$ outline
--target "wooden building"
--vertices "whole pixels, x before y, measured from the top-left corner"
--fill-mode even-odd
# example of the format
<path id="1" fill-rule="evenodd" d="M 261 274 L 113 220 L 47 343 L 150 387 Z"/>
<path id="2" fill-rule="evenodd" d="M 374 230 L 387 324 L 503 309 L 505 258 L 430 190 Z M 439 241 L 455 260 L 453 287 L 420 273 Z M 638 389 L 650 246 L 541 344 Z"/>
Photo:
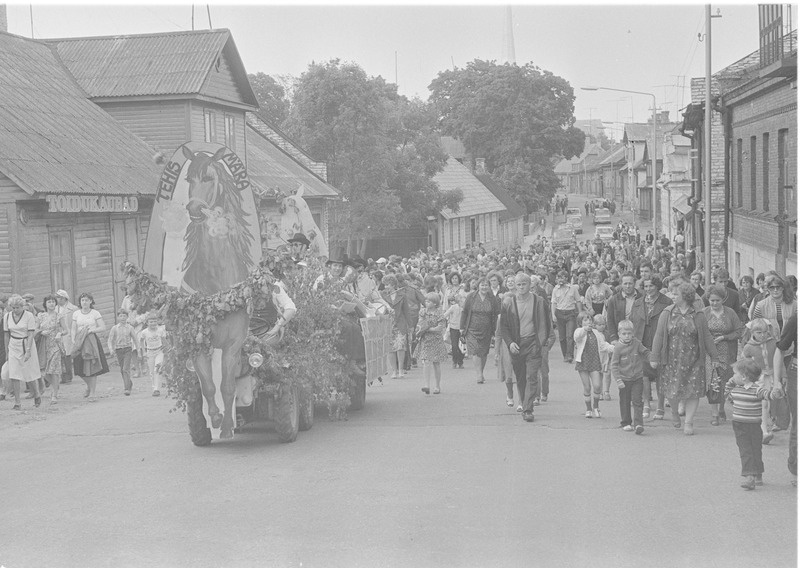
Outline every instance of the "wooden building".
<path id="1" fill-rule="evenodd" d="M 78 294 L 86 290 L 94 295 L 96 306 L 111 325 L 115 308 L 122 300 L 119 289 L 120 276 L 116 267 L 126 258 L 139 262 L 160 170 L 153 160 L 154 150 L 99 107 L 91 102 L 47 43 L 0 32 L 0 204 L 0 292 L 33 293 L 38 304 L 44 295 L 64 288 L 76 303 Z"/>

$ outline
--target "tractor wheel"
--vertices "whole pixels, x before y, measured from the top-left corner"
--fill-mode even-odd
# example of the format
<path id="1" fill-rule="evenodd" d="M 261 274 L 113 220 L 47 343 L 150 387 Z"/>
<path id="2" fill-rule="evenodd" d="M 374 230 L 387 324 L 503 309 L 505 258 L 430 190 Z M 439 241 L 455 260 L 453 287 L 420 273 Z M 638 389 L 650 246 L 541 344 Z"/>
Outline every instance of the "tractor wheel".
<path id="1" fill-rule="evenodd" d="M 207 422 L 203 412 L 203 396 L 199 385 L 198 385 L 190 391 L 186 404 L 190 436 L 195 446 L 206 446 L 210 444 L 212 439 L 211 431 L 207 426 Z"/>
<path id="2" fill-rule="evenodd" d="M 361 374 L 356 374 L 351 377 L 354 384 L 350 392 L 350 403 L 349 410 L 357 411 L 362 409 L 365 403 L 366 393 L 366 377 Z"/>
<path id="3" fill-rule="evenodd" d="M 299 430 L 300 412 L 300 406 L 296 387 L 283 386 L 276 399 L 275 418 L 275 428 L 281 442 L 287 443 L 295 441 Z"/>
<path id="4" fill-rule="evenodd" d="M 299 427 L 299 431 L 306 431 L 312 428 L 314 421 L 314 395 L 309 393 L 300 397 L 300 404 Z"/>

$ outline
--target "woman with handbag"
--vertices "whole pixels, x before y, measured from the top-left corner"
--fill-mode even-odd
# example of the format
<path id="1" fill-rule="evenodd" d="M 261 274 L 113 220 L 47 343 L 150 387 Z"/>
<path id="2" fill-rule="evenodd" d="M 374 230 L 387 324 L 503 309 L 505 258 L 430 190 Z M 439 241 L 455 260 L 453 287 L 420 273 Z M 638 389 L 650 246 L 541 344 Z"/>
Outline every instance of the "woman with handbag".
<path id="1" fill-rule="evenodd" d="M 694 435 L 693 419 L 699 404 L 699 398 L 706 393 L 707 387 L 706 355 L 710 356 L 714 367 L 720 366 L 716 345 L 709 331 L 706 318 L 702 310 L 696 310 L 694 304 L 696 294 L 694 286 L 685 282 L 676 288 L 676 293 L 673 304 L 664 308 L 659 318 L 651 352 L 651 366 L 655 369 L 660 367 L 664 381 L 665 396 L 670 400 L 673 426 L 677 429 L 681 429 L 681 420 L 678 408 L 679 401 L 684 401 L 685 414 L 684 435 Z"/>
<path id="2" fill-rule="evenodd" d="M 770 392 L 770 399 L 778 398 L 783 396 L 781 381 L 786 375 L 783 363 L 776 370 L 773 362 L 777 359 L 782 360 L 782 355 L 775 356 L 777 350 L 777 341 L 772 324 L 766 318 L 755 318 L 749 325 L 751 336 L 749 340 L 742 350 L 742 357 L 752 359 L 762 368 L 762 373 L 758 382 Z M 771 400 L 763 400 L 762 405 L 762 443 L 766 445 L 770 443 L 774 436 L 772 432 L 773 421 L 770 409 Z"/>
<path id="3" fill-rule="evenodd" d="M 732 309 L 722 304 L 728 293 L 722 286 L 714 285 L 707 292 L 708 307 L 704 308 L 703 312 L 706 318 L 709 331 L 713 338 L 721 365 L 712 379 L 716 384 L 708 384 L 712 387 L 712 392 L 722 394 L 726 382 L 733 374 L 731 365 L 737 360 L 738 342 L 742 335 L 744 327 L 737 313 Z M 717 426 L 727 418 L 724 409 L 725 397 L 719 396 L 720 403 L 711 403 L 712 426 Z"/>
<path id="4" fill-rule="evenodd" d="M 57 298 L 53 295 L 46 295 L 43 301 L 44 312 L 38 313 L 38 330 L 41 336 L 41 340 L 37 345 L 40 368 L 42 373 L 52 389 L 51 404 L 57 404 L 61 376 L 64 368 L 62 362 L 64 352 L 62 337 L 66 332 L 61 323 L 62 321 L 57 311 Z"/>

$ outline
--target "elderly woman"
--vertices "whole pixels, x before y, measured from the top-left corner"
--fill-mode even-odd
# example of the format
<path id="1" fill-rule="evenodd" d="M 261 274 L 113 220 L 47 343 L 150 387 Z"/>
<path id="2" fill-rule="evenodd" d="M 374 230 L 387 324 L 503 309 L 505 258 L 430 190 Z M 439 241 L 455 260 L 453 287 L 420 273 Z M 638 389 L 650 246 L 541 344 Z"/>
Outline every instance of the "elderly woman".
<path id="1" fill-rule="evenodd" d="M 707 322 L 708 328 L 715 342 L 717 354 L 721 364 L 718 370 L 722 387 L 733 374 L 732 367 L 737 358 L 738 341 L 742 336 L 744 327 L 738 315 L 732 308 L 722 305 L 728 294 L 722 285 L 714 285 L 709 288 L 707 295 L 709 306 L 703 309 Z M 711 404 L 712 418 L 711 422 L 712 426 L 718 426 L 721 420 L 726 420 L 724 401 L 719 404 Z"/>
<path id="2" fill-rule="evenodd" d="M 484 371 L 499 310 L 497 299 L 491 293 L 488 281 L 485 277 L 477 279 L 477 289 L 471 292 L 466 298 L 462 312 L 460 329 L 461 335 L 466 338 L 467 354 L 472 357 L 475 365 L 477 384 L 485 383 Z"/>
<path id="3" fill-rule="evenodd" d="M 408 344 L 407 339 L 410 323 L 410 319 L 405 292 L 398 289 L 398 278 L 393 274 L 387 274 L 383 279 L 384 290 L 381 296 L 389 306 L 394 317 L 392 332 L 392 339 L 390 361 L 393 372 L 392 378 L 396 379 L 402 377 L 405 360 L 405 354 Z"/>
<path id="4" fill-rule="evenodd" d="M 665 396 L 670 400 L 673 425 L 676 429 L 681 428 L 681 420 L 678 411 L 678 400 L 685 401 L 685 415 L 684 434 L 693 436 L 693 419 L 699 404 L 699 397 L 705 394 L 707 382 L 705 361 L 708 354 L 711 358 L 714 366 L 720 366 L 716 345 L 709 331 L 705 315 L 693 305 L 696 295 L 695 287 L 688 283 L 683 283 L 676 289 L 675 304 L 665 307 L 659 318 L 651 352 L 651 366 L 656 369 L 660 367 L 664 381 Z"/>
<path id="5" fill-rule="evenodd" d="M 752 319 L 763 318 L 768 319 L 779 337 L 785 323 L 796 310 L 796 303 L 793 288 L 780 276 L 776 274 L 770 274 L 765 279 L 765 285 L 768 295 L 760 301 L 755 306 L 752 311 Z"/>
<path id="6" fill-rule="evenodd" d="M 34 335 L 37 328 L 36 318 L 31 312 L 26 310 L 26 301 L 20 296 L 16 294 L 9 297 L 8 304 L 10 311 L 4 315 L 4 343 L 7 356 L 7 365 L 8 377 L 12 384 L 15 403 L 13 410 L 21 410 L 20 394 L 23 382 L 28 383 L 34 394 L 34 404 L 37 408 L 41 403 L 41 394 L 39 390 L 38 381 L 41 377 L 38 355 L 34 339 Z"/>
<path id="7" fill-rule="evenodd" d="M 38 350 L 40 368 L 52 389 L 51 404 L 56 404 L 58 398 L 60 381 L 63 370 L 62 356 L 63 352 L 62 336 L 68 331 L 62 327 L 62 321 L 57 311 L 57 301 L 55 295 L 46 295 L 43 301 L 44 312 L 38 314 L 38 329 L 42 338 L 39 344 L 42 348 Z"/>
<path id="8" fill-rule="evenodd" d="M 102 345 L 97 334 L 105 330 L 106 326 L 99 311 L 94 309 L 94 300 L 91 294 L 84 292 L 79 297 L 80 309 L 73 313 L 71 335 L 73 347 L 72 355 L 73 359 L 74 372 L 83 379 L 87 387 L 83 396 L 91 401 L 95 401 L 97 377 L 109 371 Z"/>

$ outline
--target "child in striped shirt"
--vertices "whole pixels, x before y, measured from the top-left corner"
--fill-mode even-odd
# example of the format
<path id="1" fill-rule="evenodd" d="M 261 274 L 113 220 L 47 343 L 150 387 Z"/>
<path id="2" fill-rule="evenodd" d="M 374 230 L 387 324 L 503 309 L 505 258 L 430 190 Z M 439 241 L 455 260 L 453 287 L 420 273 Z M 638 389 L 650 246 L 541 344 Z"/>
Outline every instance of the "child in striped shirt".
<path id="1" fill-rule="evenodd" d="M 743 359 L 736 362 L 734 366 L 734 375 L 727 383 L 725 389 L 726 397 L 733 402 L 732 424 L 740 455 L 742 467 L 741 474 L 746 479 L 740 486 L 747 490 L 753 490 L 756 485 L 763 485 L 762 475 L 764 470 L 762 457 L 761 402 L 769 396 L 769 391 L 756 383 L 761 375 L 761 367 L 752 359 Z"/>

